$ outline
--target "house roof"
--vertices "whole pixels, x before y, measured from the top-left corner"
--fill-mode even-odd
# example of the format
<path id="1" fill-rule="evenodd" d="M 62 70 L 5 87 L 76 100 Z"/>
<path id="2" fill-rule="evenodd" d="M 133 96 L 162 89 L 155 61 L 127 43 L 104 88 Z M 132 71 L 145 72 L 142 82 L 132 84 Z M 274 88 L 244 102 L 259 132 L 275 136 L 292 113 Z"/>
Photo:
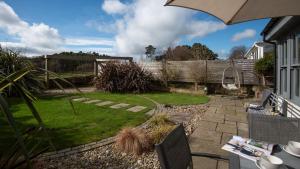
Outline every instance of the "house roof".
<path id="1" fill-rule="evenodd" d="M 295 29 L 295 28 L 299 27 L 300 21 L 300 16 L 284 16 L 286 17 L 282 17 L 271 19 L 270 22 L 269 22 L 261 33 L 265 40 L 271 41 L 273 40 L 277 40 L 285 36 Z"/>
<path id="2" fill-rule="evenodd" d="M 272 18 L 265 27 L 261 33 L 262 37 L 263 36 L 269 33 L 276 24 L 281 20 L 282 20 L 283 17 L 278 17 L 280 18 Z"/>

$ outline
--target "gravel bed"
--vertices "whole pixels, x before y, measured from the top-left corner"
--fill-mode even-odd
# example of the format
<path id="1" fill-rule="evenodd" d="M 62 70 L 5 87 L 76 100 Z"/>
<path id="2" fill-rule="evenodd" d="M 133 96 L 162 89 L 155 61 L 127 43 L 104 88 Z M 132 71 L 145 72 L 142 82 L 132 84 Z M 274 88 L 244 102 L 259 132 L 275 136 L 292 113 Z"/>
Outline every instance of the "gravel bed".
<path id="1" fill-rule="evenodd" d="M 156 153 L 153 151 L 145 153 L 139 156 L 135 156 L 125 153 L 119 152 L 115 149 L 113 144 L 111 144 L 88 151 L 75 154 L 59 158 L 54 159 L 42 160 L 37 160 L 35 163 L 34 168 L 41 169 L 93 169 L 156 169 L 160 168 Z M 171 119 L 177 123 L 183 123 L 185 127 L 187 133 L 185 134 L 190 135 L 201 118 L 207 107 L 206 105 L 191 105 L 187 106 L 161 106 L 159 112 L 168 114 Z"/>

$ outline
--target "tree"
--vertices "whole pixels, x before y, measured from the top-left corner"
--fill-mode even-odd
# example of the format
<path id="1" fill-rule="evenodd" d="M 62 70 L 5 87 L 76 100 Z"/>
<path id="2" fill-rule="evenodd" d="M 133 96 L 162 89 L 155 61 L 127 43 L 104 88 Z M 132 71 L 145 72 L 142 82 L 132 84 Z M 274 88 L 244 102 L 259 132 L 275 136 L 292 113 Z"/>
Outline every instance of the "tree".
<path id="1" fill-rule="evenodd" d="M 145 48 L 146 50 L 145 55 L 146 53 L 147 58 L 154 59 L 154 55 L 155 55 L 156 48 L 155 48 L 151 45 L 150 45 Z"/>
<path id="2" fill-rule="evenodd" d="M 245 59 L 244 57 L 247 51 L 247 48 L 244 46 L 237 46 L 233 47 L 230 51 L 229 58 L 227 59 Z"/>
<path id="3" fill-rule="evenodd" d="M 192 60 L 193 56 L 190 49 L 190 46 L 185 45 L 183 46 L 177 46 L 173 49 L 170 48 L 167 52 L 169 52 L 166 55 L 168 59 L 168 60 L 179 61 L 188 60 Z"/>
<path id="4" fill-rule="evenodd" d="M 218 55 L 211 50 L 206 46 L 199 43 L 195 43 L 192 47 L 187 45 L 177 46 L 176 47 L 172 49 L 170 48 L 162 54 L 158 56 L 156 56 L 156 60 L 161 60 L 164 58 L 166 58 L 171 61 L 179 61 L 198 60 L 206 60 L 206 59 L 210 60 L 214 60 L 218 58 Z"/>
<path id="5" fill-rule="evenodd" d="M 200 43 L 194 43 L 192 47 L 191 48 L 192 54 L 194 59 L 199 60 L 213 60 L 217 59 L 218 55 L 211 50 L 205 45 L 203 45 Z"/>

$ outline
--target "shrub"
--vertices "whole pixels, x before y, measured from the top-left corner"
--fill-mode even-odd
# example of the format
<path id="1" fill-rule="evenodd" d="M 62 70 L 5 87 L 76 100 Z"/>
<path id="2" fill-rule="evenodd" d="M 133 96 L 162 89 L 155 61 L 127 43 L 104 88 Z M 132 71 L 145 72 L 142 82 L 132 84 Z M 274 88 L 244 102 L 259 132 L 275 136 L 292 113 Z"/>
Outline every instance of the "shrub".
<path id="1" fill-rule="evenodd" d="M 160 115 L 156 115 L 152 117 L 149 121 L 149 125 L 150 127 L 154 127 L 163 125 L 174 124 L 169 118 L 166 114 L 158 114 Z"/>
<path id="2" fill-rule="evenodd" d="M 175 125 L 167 124 L 163 124 L 165 125 L 161 125 L 154 127 L 150 133 L 150 137 L 152 142 L 155 144 L 157 144 L 161 142 L 175 127 Z"/>
<path id="3" fill-rule="evenodd" d="M 151 91 L 153 88 L 152 81 L 153 83 L 154 79 L 151 73 L 143 69 L 138 65 L 135 63 L 126 63 L 112 62 L 108 62 L 108 63 L 101 65 L 101 71 L 99 76 L 95 81 L 95 82 L 97 89 L 99 89 L 110 92 L 126 92 L 141 93 Z"/>
<path id="4" fill-rule="evenodd" d="M 262 80 L 262 85 L 265 86 L 266 84 L 266 77 L 271 77 L 271 79 L 268 79 L 272 81 L 272 76 L 274 72 L 274 59 L 273 53 L 266 53 L 264 57 L 258 60 L 255 64 L 255 70 L 258 75 L 259 75 Z"/>
<path id="5" fill-rule="evenodd" d="M 264 58 L 259 59 L 255 64 L 255 69 L 256 73 L 260 74 L 258 75 L 268 76 L 272 75 L 274 71 L 273 72 L 274 68 L 274 63 L 273 54 L 271 53 L 269 53 L 265 55 Z"/>
<path id="6" fill-rule="evenodd" d="M 150 149 L 151 144 L 149 139 L 145 132 L 144 131 L 140 129 L 128 128 L 124 128 L 124 129 L 120 131 L 118 135 L 116 137 L 116 146 L 118 149 L 119 150 L 123 152 L 130 153 L 137 155 L 139 155 L 146 151 Z"/>

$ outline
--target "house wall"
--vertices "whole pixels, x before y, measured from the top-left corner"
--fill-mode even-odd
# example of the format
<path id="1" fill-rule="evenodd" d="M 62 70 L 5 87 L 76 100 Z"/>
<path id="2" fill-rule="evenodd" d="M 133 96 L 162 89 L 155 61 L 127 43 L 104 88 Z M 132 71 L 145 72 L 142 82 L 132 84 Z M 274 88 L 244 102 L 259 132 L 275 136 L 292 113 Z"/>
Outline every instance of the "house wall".
<path id="1" fill-rule="evenodd" d="M 293 28 L 289 27 L 285 32 L 280 34 L 276 39 L 277 49 L 277 67 L 276 71 L 277 77 L 277 94 L 283 99 L 287 100 L 292 106 L 299 110 L 300 103 L 300 23 Z M 289 117 L 300 117 L 300 113 L 298 110 L 298 114 L 292 115 L 291 110 L 287 112 Z"/>

